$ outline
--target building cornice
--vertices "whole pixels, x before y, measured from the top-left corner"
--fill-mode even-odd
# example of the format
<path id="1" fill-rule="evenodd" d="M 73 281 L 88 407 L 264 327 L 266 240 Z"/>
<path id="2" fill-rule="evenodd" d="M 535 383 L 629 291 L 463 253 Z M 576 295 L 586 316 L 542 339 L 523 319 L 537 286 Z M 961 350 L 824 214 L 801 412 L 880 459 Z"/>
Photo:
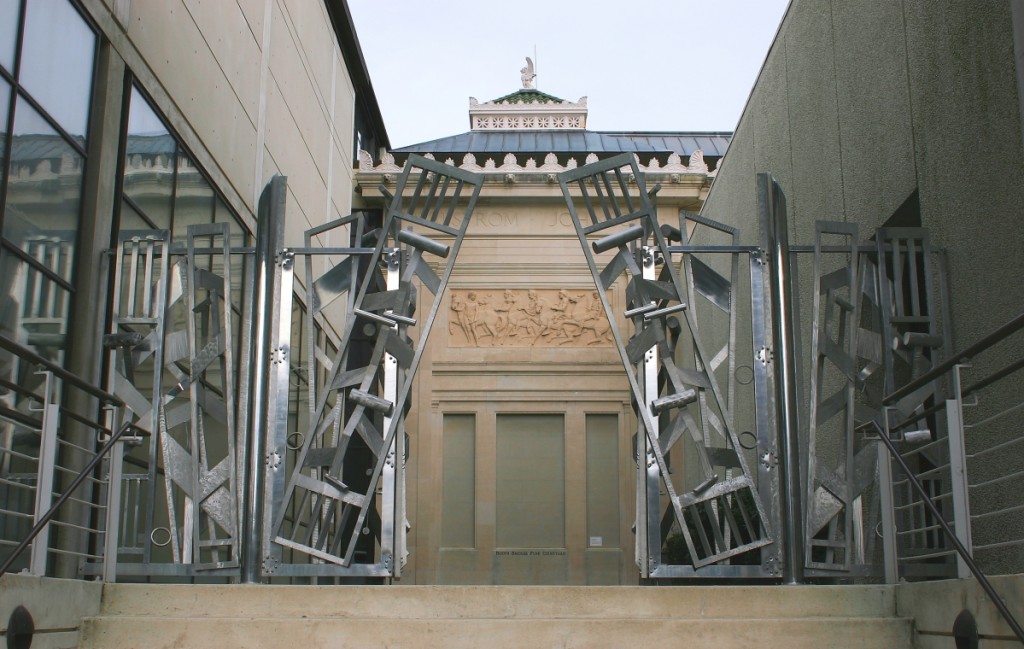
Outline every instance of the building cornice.
<path id="1" fill-rule="evenodd" d="M 552 99 L 541 101 L 516 101 L 506 97 L 501 101 L 480 103 L 477 99 L 470 97 L 469 117 L 471 130 L 535 130 L 566 129 L 581 130 L 586 128 L 587 112 L 587 97 L 582 97 L 576 103 Z"/>
<path id="2" fill-rule="evenodd" d="M 443 161 L 447 164 L 483 175 L 485 186 L 526 186 L 557 185 L 557 173 L 576 168 L 579 164 L 575 158 L 570 158 L 562 165 L 554 153 L 545 154 L 542 164 L 537 162 L 537 156 L 508 153 L 503 156 L 500 165 L 494 157 L 483 158 L 482 162 L 472 153 L 466 153 L 458 165 L 451 157 Z M 667 164 L 662 164 L 653 156 L 645 166 L 638 155 L 634 155 L 647 184 L 660 183 L 667 188 L 676 187 L 707 192 L 718 170 L 709 170 L 701 151 L 697 149 L 690 157 L 689 164 L 684 164 L 680 156 L 672 153 Z M 403 170 L 405 163 L 397 164 L 393 155 L 389 153 L 382 157 L 380 163 L 375 165 L 367 152 L 361 150 L 356 175 L 357 187 L 374 189 L 381 184 L 392 185 Z M 598 154 L 590 153 L 583 160 L 584 165 L 599 160 Z M 630 182 L 635 182 L 630 166 L 625 166 L 623 170 Z M 425 154 L 425 158 L 436 159 L 430 154 Z M 520 158 L 526 158 L 521 165 Z"/>

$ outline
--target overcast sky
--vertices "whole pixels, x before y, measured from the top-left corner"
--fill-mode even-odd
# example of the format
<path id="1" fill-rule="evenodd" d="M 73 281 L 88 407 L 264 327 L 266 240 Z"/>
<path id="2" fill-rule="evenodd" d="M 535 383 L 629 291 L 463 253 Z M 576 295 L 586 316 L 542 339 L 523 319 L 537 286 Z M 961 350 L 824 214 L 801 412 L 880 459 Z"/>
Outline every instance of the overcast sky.
<path id="1" fill-rule="evenodd" d="M 522 88 L 520 72 L 528 55 L 536 61 L 536 89 L 573 102 L 588 96 L 588 129 L 603 131 L 733 131 L 789 0 L 521 0 L 498 2 L 491 0 L 347 0 L 393 149 L 467 131 L 469 97 L 487 102 Z"/>

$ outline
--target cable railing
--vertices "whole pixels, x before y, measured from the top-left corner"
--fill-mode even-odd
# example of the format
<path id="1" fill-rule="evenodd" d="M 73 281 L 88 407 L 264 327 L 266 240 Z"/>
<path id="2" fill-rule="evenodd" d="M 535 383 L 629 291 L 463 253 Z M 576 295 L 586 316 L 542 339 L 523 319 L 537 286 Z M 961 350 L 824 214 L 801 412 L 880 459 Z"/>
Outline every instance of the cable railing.
<path id="1" fill-rule="evenodd" d="M 56 499 L 47 511 L 36 518 L 36 523 L 29 532 L 17 545 L 0 567 L 0 574 L 7 572 L 18 558 L 47 528 L 52 522 L 53 526 L 99 535 L 103 533 L 102 528 L 96 528 L 86 525 L 79 525 L 66 521 L 54 520 L 61 507 L 70 501 L 75 501 L 79 504 L 90 507 L 99 507 L 90 502 L 72 498 L 72 494 L 86 481 L 99 481 L 93 477 L 93 473 L 99 465 L 122 440 L 121 439 L 132 425 L 127 423 L 113 433 L 87 464 L 75 476 L 67 488 L 57 495 Z M 51 551 L 60 554 L 97 560 L 102 558 L 102 554 L 56 548 L 52 548 Z"/>
<path id="2" fill-rule="evenodd" d="M 102 561 L 104 533 L 107 526 L 107 454 L 125 429 L 115 430 L 121 401 L 61 367 L 49 352 L 35 350 L 0 335 L 0 349 L 5 350 L 5 375 L 0 381 L 0 572 L 23 572 L 39 576 L 76 576 L 85 564 Z M 84 409 L 102 416 L 91 418 L 79 413 Z"/>
<path id="3" fill-rule="evenodd" d="M 929 536 L 921 546 L 900 543 L 901 559 L 936 560 L 956 554 L 958 562 L 975 577 L 1020 642 L 1024 644 L 1024 631 L 977 563 L 976 556 L 1024 547 L 1024 506 L 1019 503 L 1020 486 L 1024 486 L 1024 465 L 1018 450 L 1024 442 L 1024 430 L 1013 416 L 1024 409 L 1023 377 L 1016 372 L 1024 368 L 1023 339 L 1013 336 L 1024 329 L 1024 312 L 995 331 L 882 399 L 888 411 L 884 426 L 874 423 L 881 441 L 902 473 L 902 477 L 893 476 L 894 491 L 904 488 L 910 492 L 892 508 L 905 525 L 895 524 L 901 541 L 941 533 L 943 540 Z M 949 398 L 904 415 L 903 421 L 890 426 L 891 415 L 920 391 L 945 378 L 949 383 Z M 1000 562 L 996 556 L 984 562 L 997 568 L 1008 564 L 1012 572 L 1020 569 L 1012 560 Z M 898 448 L 912 441 L 914 427 L 926 443 L 918 447 Z M 934 418 L 931 428 L 917 428 Z M 918 546 L 933 550 L 917 552 Z M 965 385 L 965 375 L 972 381 Z"/>

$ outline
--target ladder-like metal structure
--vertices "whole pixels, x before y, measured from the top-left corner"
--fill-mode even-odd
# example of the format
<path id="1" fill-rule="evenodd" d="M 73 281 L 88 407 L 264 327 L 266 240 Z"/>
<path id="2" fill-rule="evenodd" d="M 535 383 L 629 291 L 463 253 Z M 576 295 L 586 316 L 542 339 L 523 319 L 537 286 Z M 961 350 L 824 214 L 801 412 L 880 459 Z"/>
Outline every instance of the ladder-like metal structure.
<path id="1" fill-rule="evenodd" d="M 664 539 L 671 533 L 682 535 L 690 565 L 698 570 L 772 543 L 774 537 L 735 430 L 730 405 L 712 369 L 717 364 L 698 334 L 697 320 L 688 308 L 687 290 L 672 264 L 668 244 L 653 203 L 633 154 L 624 154 L 558 174 L 560 186 L 611 327 L 611 333 L 627 375 L 638 418 L 636 555 L 642 577 L 658 576 Z M 710 449 L 698 418 L 713 412 L 728 446 Z M 627 308 L 624 314 L 614 312 L 605 294 L 625 272 Z M 692 367 L 683 366 L 674 341 L 683 326 L 693 346 Z M 620 316 L 630 320 L 635 332 L 627 341 L 619 330 Z M 688 457 L 693 459 L 694 471 L 675 472 L 672 464 Z M 669 501 L 662 506 L 661 490 Z M 584 224 L 580 210 L 588 217 Z"/>
<path id="2" fill-rule="evenodd" d="M 414 377 L 483 183 L 481 176 L 428 159 L 411 155 L 397 182 L 389 203 L 364 275 L 360 281 L 325 388 L 317 394 L 315 408 L 292 468 L 282 463 L 283 450 L 272 449 L 267 457 L 271 471 L 291 470 L 283 494 L 272 496 L 271 545 L 264 560 L 264 575 L 278 574 L 284 548 L 337 567 L 333 574 L 400 577 L 405 551 L 404 417 L 409 404 Z M 417 292 L 412 280 L 433 297 L 422 321 L 416 320 Z M 369 355 L 359 357 L 360 338 L 371 339 Z M 364 447 L 369 457 L 357 458 L 358 446 Z M 441 267 L 439 274 L 431 267 L 431 258 Z M 374 544 L 380 553 L 369 557 Z"/>

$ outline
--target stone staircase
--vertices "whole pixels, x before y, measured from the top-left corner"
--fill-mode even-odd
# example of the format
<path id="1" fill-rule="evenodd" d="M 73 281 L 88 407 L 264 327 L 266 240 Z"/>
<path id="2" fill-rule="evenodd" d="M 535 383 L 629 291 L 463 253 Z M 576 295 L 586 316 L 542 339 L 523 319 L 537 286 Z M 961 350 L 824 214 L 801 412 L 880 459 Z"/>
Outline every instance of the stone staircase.
<path id="1" fill-rule="evenodd" d="M 83 649 L 281 647 L 352 649 L 507 649 L 638 649 L 648 646 L 727 649 L 778 648 L 795 649 L 911 649 L 912 622 L 895 617 L 895 589 L 885 586 L 687 586 L 664 587 L 330 586 L 164 585 L 111 584 L 104 586 L 100 615 L 82 619 L 80 645 Z"/>

